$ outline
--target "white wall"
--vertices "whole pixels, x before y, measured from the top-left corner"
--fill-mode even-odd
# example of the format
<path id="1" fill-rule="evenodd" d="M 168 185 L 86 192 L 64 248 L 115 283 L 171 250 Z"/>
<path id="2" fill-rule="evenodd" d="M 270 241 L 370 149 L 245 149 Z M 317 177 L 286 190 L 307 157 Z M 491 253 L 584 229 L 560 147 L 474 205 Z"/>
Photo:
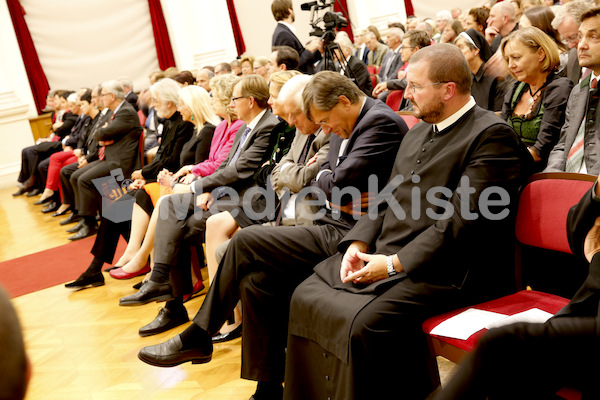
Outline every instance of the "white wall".
<path id="1" fill-rule="evenodd" d="M 2 48 L 0 66 L 0 144 L 0 188 L 15 184 L 18 172 L 20 168 L 21 148 L 34 144 L 28 118 L 37 116 L 35 105 L 23 63 L 21 58 L 17 40 L 6 2 L 2 1 L 0 5 L 0 50 Z"/>
<path id="2" fill-rule="evenodd" d="M 170 37 L 178 69 L 195 69 L 207 65 L 212 65 L 224 61 L 229 62 L 237 56 L 237 52 L 229 18 L 226 0 L 162 0 L 161 2 Z"/>

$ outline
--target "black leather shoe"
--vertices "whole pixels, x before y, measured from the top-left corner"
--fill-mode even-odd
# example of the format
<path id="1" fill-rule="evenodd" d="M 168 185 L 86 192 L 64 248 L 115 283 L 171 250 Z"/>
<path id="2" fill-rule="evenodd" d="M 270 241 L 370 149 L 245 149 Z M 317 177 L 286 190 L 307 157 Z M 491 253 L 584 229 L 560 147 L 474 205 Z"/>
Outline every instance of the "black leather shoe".
<path id="1" fill-rule="evenodd" d="M 172 293 L 172 289 L 169 283 L 157 283 L 150 280 L 142 286 L 138 292 L 132 295 L 124 297 L 120 299 L 119 305 L 124 306 L 131 306 L 147 304 L 154 301 L 158 302 L 163 301 L 167 301 L 173 299 Z"/>
<path id="2" fill-rule="evenodd" d="M 242 333 L 242 324 L 241 324 L 233 330 L 227 333 L 222 334 L 220 333 L 212 337 L 212 342 L 215 343 L 220 343 L 225 342 L 241 337 Z"/>
<path id="3" fill-rule="evenodd" d="M 71 228 L 66 231 L 68 233 L 76 233 L 83 227 L 84 223 L 84 219 L 82 218 L 81 217 L 78 223 L 75 227 Z"/>
<path id="4" fill-rule="evenodd" d="M 60 224 L 62 226 L 78 222 L 80 221 L 80 218 L 77 213 L 73 213 L 70 215 L 64 220 L 60 221 L 59 225 Z"/>
<path id="5" fill-rule="evenodd" d="M 105 281 L 103 275 L 100 273 L 92 275 L 86 276 L 84 272 L 77 280 L 70 283 L 65 284 L 65 287 L 71 289 L 82 289 L 90 287 L 96 287 L 104 285 Z"/>
<path id="6" fill-rule="evenodd" d="M 55 201 L 51 201 L 47 206 L 42 209 L 42 213 L 52 213 L 56 211 L 60 207 L 60 203 L 59 203 Z"/>
<path id="7" fill-rule="evenodd" d="M 42 200 L 42 199 L 37 201 L 32 204 L 36 205 L 40 205 L 45 204 L 55 199 L 55 196 L 53 195 Z"/>
<path id="8" fill-rule="evenodd" d="M 12 196 L 17 197 L 29 192 L 32 189 L 30 188 L 18 188 L 20 189 L 16 192 L 12 194 Z"/>
<path id="9" fill-rule="evenodd" d="M 57 217 L 65 215 L 70 211 L 72 210 L 72 207 L 70 205 L 68 208 L 61 212 L 58 211 L 52 214 L 52 217 Z"/>
<path id="10" fill-rule="evenodd" d="M 40 194 L 41 192 L 41 190 L 37 188 L 31 190 L 27 193 L 26 197 L 33 197 Z"/>
<path id="11" fill-rule="evenodd" d="M 161 367 L 171 367 L 190 361 L 194 364 L 199 364 L 209 362 L 212 357 L 212 346 L 207 351 L 200 348 L 194 348 L 186 350 L 182 350 L 182 342 L 179 334 L 176 336 L 163 343 L 156 345 L 143 347 L 138 354 L 139 359 L 148 364 Z"/>
<path id="12" fill-rule="evenodd" d="M 139 329 L 139 335 L 143 337 L 149 336 L 161 333 L 183 324 L 190 321 L 185 308 L 175 311 L 162 307 L 156 318 L 149 324 Z"/>
<path id="13" fill-rule="evenodd" d="M 76 234 L 68 238 L 69 240 L 73 241 L 82 239 L 93 235 L 97 233 L 98 229 L 97 225 L 95 223 L 91 224 L 84 221 L 83 224 L 81 228 Z"/>
<path id="14" fill-rule="evenodd" d="M 141 280 L 143 281 L 138 282 L 137 284 L 133 285 L 133 289 L 137 290 L 141 289 L 141 287 L 148 281 Z"/>

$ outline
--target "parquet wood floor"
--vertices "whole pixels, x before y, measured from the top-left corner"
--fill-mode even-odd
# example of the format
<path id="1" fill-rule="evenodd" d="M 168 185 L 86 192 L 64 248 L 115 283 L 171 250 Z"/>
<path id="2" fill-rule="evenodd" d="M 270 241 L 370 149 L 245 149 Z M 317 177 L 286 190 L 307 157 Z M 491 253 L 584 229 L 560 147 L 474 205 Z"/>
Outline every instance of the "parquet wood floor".
<path id="1" fill-rule="evenodd" d="M 132 285 L 141 279 L 118 281 L 105 274 L 106 286 L 75 292 L 71 292 L 60 285 L 12 299 L 21 319 L 28 353 L 33 365 L 33 374 L 26 400 L 152 400 L 191 399 L 246 400 L 255 391 L 255 383 L 240 379 L 241 338 L 215 347 L 212 361 L 208 364 L 198 365 L 185 364 L 172 368 L 159 368 L 150 366 L 138 360 L 137 353 L 141 347 L 162 342 L 185 329 L 187 324 L 159 335 L 143 338 L 136 334 L 139 328 L 154 319 L 160 307 L 156 302 L 139 307 L 118 307 L 118 298 L 134 293 Z M 12 197 L 15 188 L 0 190 L 0 261 L 40 251 L 67 243 L 68 236 L 55 218 L 40 213 L 40 206 L 32 205 L 38 198 Z M 203 301 L 203 296 L 186 303 L 189 316 L 193 317 Z M 453 364 L 444 360 L 439 360 L 442 376 L 446 377 Z M 91 259 L 81 260 L 83 270 Z"/>

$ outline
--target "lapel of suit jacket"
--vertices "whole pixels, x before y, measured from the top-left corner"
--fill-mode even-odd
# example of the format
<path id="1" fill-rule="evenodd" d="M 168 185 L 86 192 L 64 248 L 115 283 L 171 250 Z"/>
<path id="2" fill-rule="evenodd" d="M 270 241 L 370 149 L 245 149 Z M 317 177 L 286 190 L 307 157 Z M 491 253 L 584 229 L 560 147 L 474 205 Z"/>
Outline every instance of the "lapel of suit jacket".
<path id="1" fill-rule="evenodd" d="M 338 162 L 338 158 L 345 158 L 350 152 L 357 137 L 355 133 L 355 129 L 371 107 L 375 104 L 376 100 L 367 97 L 360 113 L 358 117 L 351 135 L 347 144 L 344 150 L 344 153 L 340 155 L 339 154 L 340 147 L 343 140 L 336 135 L 335 138 L 339 139 L 334 142 L 332 137 L 330 140 L 330 155 L 333 151 L 333 157 L 330 158 L 330 168 L 333 172 L 337 166 Z"/>
<path id="2" fill-rule="evenodd" d="M 589 95 L 591 74 L 587 76 L 579 85 L 579 91 L 576 95 L 576 98 L 570 100 L 576 105 L 573 108 L 574 113 L 572 119 L 578 123 L 574 126 L 571 127 L 574 129 L 573 141 L 585 116 L 587 112 L 587 106 Z"/>
<path id="3" fill-rule="evenodd" d="M 223 167 L 223 168 L 229 164 L 231 158 L 236 151 L 244 131 L 247 126 L 246 122 L 239 127 L 235 137 L 231 148 L 224 162 L 223 161 L 219 167 Z"/>

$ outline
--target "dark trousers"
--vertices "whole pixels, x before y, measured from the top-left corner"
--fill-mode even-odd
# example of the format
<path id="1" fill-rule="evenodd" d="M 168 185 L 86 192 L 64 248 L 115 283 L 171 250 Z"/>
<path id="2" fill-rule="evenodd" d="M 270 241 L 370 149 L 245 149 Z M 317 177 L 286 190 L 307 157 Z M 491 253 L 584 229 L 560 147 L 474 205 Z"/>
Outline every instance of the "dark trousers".
<path id="1" fill-rule="evenodd" d="M 39 184 L 39 188 L 43 190 L 46 186 L 48 171 L 50 163 L 50 157 L 49 157 L 39 162 L 37 169 L 38 169 Z"/>
<path id="2" fill-rule="evenodd" d="M 520 323 L 491 330 L 483 337 L 475 351 L 463 360 L 457 372 L 453 377 L 433 399 L 437 400 L 462 399 L 510 399 L 550 399 L 563 386 L 573 387 L 584 390 L 584 399 L 599 399 L 598 379 L 600 368 L 598 361 L 600 342 L 597 329 L 597 319 L 593 317 L 560 317 L 551 319 L 544 324 Z"/>
<path id="3" fill-rule="evenodd" d="M 62 190 L 62 200 L 64 204 L 68 204 L 74 207 L 76 203 L 75 198 L 75 193 L 74 188 L 70 181 L 71 176 L 78 170 L 78 161 L 61 168 L 60 173 L 60 182 Z"/>
<path id="4" fill-rule="evenodd" d="M 336 246 L 348 230 L 333 225 L 288 227 L 251 226 L 240 231 L 234 235 L 222 260 L 201 308 L 193 320 L 196 324 L 211 334 L 217 333 L 224 322 L 230 317 L 235 306 L 241 299 L 243 311 L 242 378 L 263 381 L 282 382 L 284 375 L 286 339 L 290 297 L 295 287 L 311 274 L 314 265 L 338 251 Z"/>
<path id="5" fill-rule="evenodd" d="M 33 177 L 38 180 L 40 179 L 38 172 L 38 167 L 39 163 L 49 157 L 54 153 L 62 150 L 62 146 L 61 142 L 44 142 L 39 144 L 27 147 L 22 150 L 22 160 L 20 173 L 17 180 L 22 183 Z M 38 181 L 35 186 L 43 190 L 44 186 L 40 186 Z"/>
<path id="6" fill-rule="evenodd" d="M 75 196 L 75 207 L 80 216 L 95 216 L 100 208 L 101 196 L 91 180 L 111 175 L 110 174 L 110 168 L 106 161 L 97 160 L 73 172 L 70 178 L 70 183 L 74 191 Z"/>
<path id="7" fill-rule="evenodd" d="M 123 222 L 117 223 L 105 218 L 102 218 L 96 238 L 91 253 L 97 258 L 101 260 L 105 263 L 112 264 L 120 236 L 123 236 L 126 241 L 129 241 L 131 229 L 131 219 Z"/>
<path id="8" fill-rule="evenodd" d="M 235 205 L 227 204 L 231 200 L 227 195 L 215 203 L 213 210 L 205 211 L 195 207 L 195 196 L 191 193 L 177 194 L 165 197 L 160 206 L 154 245 L 154 258 L 156 263 L 171 267 L 170 278 L 174 296 L 182 296 L 192 291 L 190 263 L 191 256 L 190 249 L 195 246 L 199 252 L 205 239 L 206 220 L 213 214 L 233 208 Z"/>

